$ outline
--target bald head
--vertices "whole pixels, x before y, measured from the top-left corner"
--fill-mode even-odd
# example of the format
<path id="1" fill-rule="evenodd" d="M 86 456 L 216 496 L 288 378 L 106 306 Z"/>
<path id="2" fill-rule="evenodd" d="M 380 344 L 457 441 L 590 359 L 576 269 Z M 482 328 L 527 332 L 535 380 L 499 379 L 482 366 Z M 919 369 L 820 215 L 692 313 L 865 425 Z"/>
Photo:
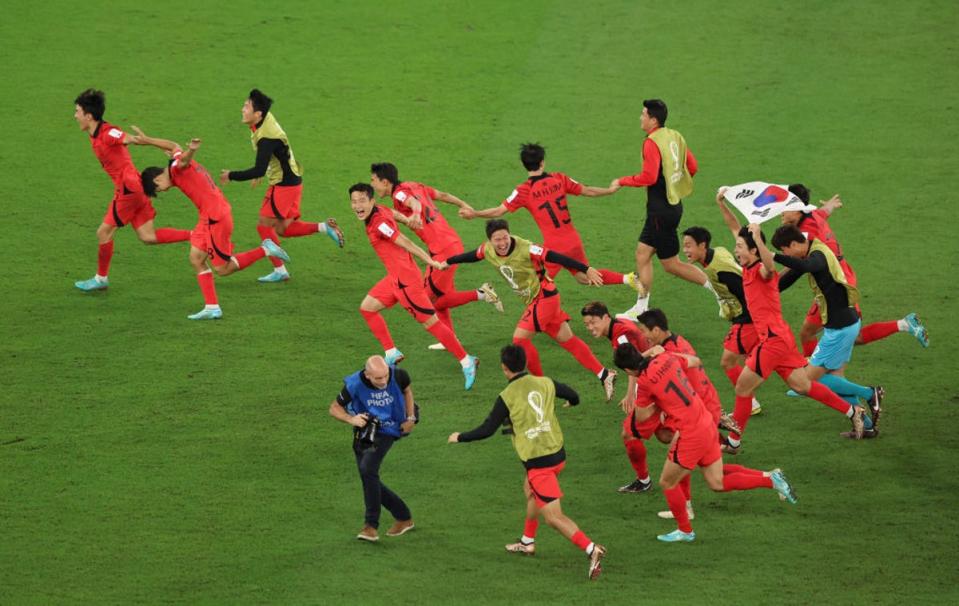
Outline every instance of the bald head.
<path id="1" fill-rule="evenodd" d="M 368 358 L 365 365 L 364 373 L 367 379 L 376 387 L 380 389 L 385 388 L 389 381 L 390 369 L 384 358 L 379 355 L 375 355 Z"/>

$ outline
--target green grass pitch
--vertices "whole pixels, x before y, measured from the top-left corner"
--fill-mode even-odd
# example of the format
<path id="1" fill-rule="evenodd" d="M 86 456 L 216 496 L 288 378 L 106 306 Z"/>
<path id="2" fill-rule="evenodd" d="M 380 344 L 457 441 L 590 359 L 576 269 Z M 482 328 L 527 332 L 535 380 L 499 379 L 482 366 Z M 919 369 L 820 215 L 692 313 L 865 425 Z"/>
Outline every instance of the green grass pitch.
<path id="1" fill-rule="evenodd" d="M 956 449 L 957 241 L 955 235 L 959 10 L 954 2 L 503 2 L 71 3 L 55 1 L 5 5 L 0 34 L 4 144 L 0 150 L 4 293 L 0 297 L 0 603 L 580 603 L 946 603 L 959 601 Z M 522 308 L 509 296 L 504 316 L 480 303 L 453 312 L 460 339 L 483 360 L 475 389 L 466 394 L 458 367 L 448 355 L 425 350 L 432 339 L 399 308 L 385 314 L 412 378 L 425 421 L 387 457 L 382 477 L 410 503 L 418 529 L 371 546 L 353 539 L 362 524 L 362 496 L 350 449 L 350 430 L 325 412 L 345 377 L 379 348 L 356 310 L 364 293 L 384 272 L 348 207 L 347 186 L 367 179 L 371 161 L 395 161 L 402 176 L 451 191 L 480 208 L 498 204 L 526 175 L 516 156 L 520 142 L 539 141 L 548 148 L 547 166 L 596 186 L 641 169 L 641 99 L 661 96 L 701 165 L 682 225 L 703 224 L 728 246 L 711 194 L 720 185 L 756 179 L 807 183 L 817 200 L 840 192 L 845 203 L 832 222 L 860 279 L 866 322 L 920 312 L 932 335 L 928 351 L 904 334 L 856 350 L 850 377 L 886 386 L 888 395 L 881 439 L 853 444 L 836 437 L 848 424 L 816 403 L 787 399 L 777 378 L 759 391 L 766 413 L 752 421 L 740 463 L 759 468 L 783 467 L 797 488 L 799 505 L 785 506 L 769 492 L 714 494 L 694 478 L 696 543 L 662 546 L 654 536 L 671 528 L 654 514 L 666 505 L 659 489 L 639 496 L 614 492 L 631 474 L 618 435 L 621 412 L 603 402 L 596 380 L 543 336 L 537 339 L 547 373 L 580 389 L 584 403 L 560 414 L 570 458 L 562 478 L 565 511 L 610 552 L 600 581 L 587 583 L 583 555 L 544 525 L 536 558 L 513 558 L 502 551 L 523 529 L 522 470 L 506 438 L 448 447 L 445 436 L 481 422 L 504 383 L 496 358 Z M 293 281 L 274 287 L 255 283 L 266 263 L 217 282 L 225 319 L 195 324 L 185 318 L 203 305 L 182 245 L 143 247 L 128 228 L 118 232 L 109 291 L 89 297 L 72 286 L 96 270 L 96 230 L 112 188 L 73 119 L 73 97 L 91 85 L 107 91 L 107 120 L 181 142 L 203 138 L 198 160 L 214 172 L 248 167 L 254 158 L 239 110 L 250 87 L 265 89 L 304 166 L 304 218 L 338 217 L 348 240 L 342 252 L 320 237 L 286 241 Z M 593 264 L 628 272 L 643 219 L 645 192 L 625 188 L 611 198 L 572 200 L 570 207 Z M 653 300 L 699 351 L 728 408 L 733 393 L 717 365 L 725 327 L 708 293 L 664 274 L 657 264 Z M 606 361 L 610 347 L 585 335 L 577 310 L 595 297 L 624 309 L 632 297 L 626 288 L 586 289 L 564 274 L 557 279 L 575 331 Z M 253 247 L 261 189 L 229 184 L 238 249 Z M 192 227 L 196 210 L 177 192 L 159 198 L 157 226 Z M 803 283 L 784 296 L 787 318 L 797 330 L 810 297 Z M 461 289 L 490 280 L 507 296 L 488 264 L 460 269 Z M 468 247 L 483 241 L 481 221 L 464 222 L 442 208 Z M 510 217 L 515 233 L 539 240 L 533 220 L 522 212 Z M 131 150 L 139 168 L 163 161 L 156 149 Z M 651 468 L 658 474 L 665 448 L 650 446 Z"/>

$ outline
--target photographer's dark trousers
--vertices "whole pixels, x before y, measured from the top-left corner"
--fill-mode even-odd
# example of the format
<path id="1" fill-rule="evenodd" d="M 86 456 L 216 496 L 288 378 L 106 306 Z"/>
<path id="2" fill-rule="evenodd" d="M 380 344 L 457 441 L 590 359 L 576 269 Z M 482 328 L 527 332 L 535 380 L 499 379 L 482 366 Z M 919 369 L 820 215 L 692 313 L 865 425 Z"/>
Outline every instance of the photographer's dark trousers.
<path id="1" fill-rule="evenodd" d="M 379 475 L 380 465 L 396 439 L 382 433 L 377 435 L 373 445 L 368 445 L 358 441 L 354 442 L 354 451 L 358 469 L 362 482 L 365 505 L 365 523 L 374 528 L 378 528 L 381 506 L 386 508 L 396 520 L 403 521 L 411 519 L 410 510 L 402 499 L 381 482 Z"/>

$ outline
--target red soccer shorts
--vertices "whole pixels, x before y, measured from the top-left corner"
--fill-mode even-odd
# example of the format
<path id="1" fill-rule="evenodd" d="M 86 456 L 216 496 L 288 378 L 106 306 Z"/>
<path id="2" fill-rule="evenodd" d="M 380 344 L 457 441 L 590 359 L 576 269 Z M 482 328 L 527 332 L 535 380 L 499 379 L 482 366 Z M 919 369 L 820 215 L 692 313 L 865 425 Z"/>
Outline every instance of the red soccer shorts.
<path id="1" fill-rule="evenodd" d="M 527 308 L 518 323 L 517 328 L 533 332 L 542 332 L 552 336 L 558 332 L 564 322 L 568 321 L 570 317 L 561 308 L 561 297 L 557 291 L 550 291 L 555 294 L 546 297 L 542 291 Z"/>
<path id="2" fill-rule="evenodd" d="M 426 274 L 424 282 L 428 296 L 433 300 L 455 291 L 455 275 L 458 265 L 452 265 L 445 270 L 439 271 L 431 267 L 427 268 Z M 430 252 L 431 258 L 440 261 L 444 261 L 448 258 L 463 252 L 463 248 L 461 244 L 457 243 L 442 250 L 436 253 Z"/>
<path id="3" fill-rule="evenodd" d="M 747 358 L 746 365 L 764 379 L 770 376 L 773 371 L 777 373 L 785 380 L 796 369 L 805 367 L 808 363 L 805 357 L 799 353 L 791 336 L 787 339 L 779 336 L 774 336 L 759 343 Z"/>
<path id="4" fill-rule="evenodd" d="M 418 282 L 408 285 L 403 283 L 391 276 L 385 276 L 367 294 L 372 297 L 388 308 L 398 303 L 412 315 L 417 322 L 423 323 L 436 313 L 422 284 Z"/>
<path id="5" fill-rule="evenodd" d="M 223 266 L 231 260 L 233 252 L 233 245 L 231 238 L 233 227 L 232 214 L 227 214 L 219 220 L 212 220 L 203 216 L 191 232 L 190 245 L 206 252 L 214 266 Z"/>
<path id="6" fill-rule="evenodd" d="M 547 250 L 552 250 L 558 253 L 571 258 L 589 266 L 589 263 L 582 243 L 579 242 L 573 246 L 563 247 L 546 246 Z M 559 264 L 546 262 L 545 267 L 550 278 L 554 278 L 558 274 L 561 269 L 567 269 L 571 275 L 577 273 L 577 270 L 566 268 Z"/>
<path id="7" fill-rule="evenodd" d="M 142 193 L 133 193 L 123 194 L 117 191 L 103 218 L 102 223 L 120 228 L 129 223 L 135 230 L 155 218 L 156 212 L 149 197 Z"/>
<path id="8" fill-rule="evenodd" d="M 724 340 L 723 347 L 725 350 L 738 355 L 746 355 L 750 353 L 758 343 L 758 335 L 753 324 L 732 324 Z"/>
<path id="9" fill-rule="evenodd" d="M 551 502 L 561 498 L 563 495 L 558 480 L 558 476 L 565 466 L 565 461 L 551 467 L 527 469 L 527 480 L 537 506 L 541 508 Z"/>
<path id="10" fill-rule="evenodd" d="M 634 414 L 629 414 L 624 418 L 623 425 L 624 434 L 640 439 L 647 440 L 654 435 L 661 426 L 659 414 L 655 414 L 641 422 L 636 422 Z"/>
<path id="11" fill-rule="evenodd" d="M 677 437 L 671 445 L 667 455 L 668 459 L 689 470 L 699 467 L 706 467 L 720 459 L 722 454 L 717 429 L 713 424 L 710 417 L 703 417 L 702 421 L 692 430 L 684 430 L 679 432 Z"/>
<path id="12" fill-rule="evenodd" d="M 275 218 L 279 220 L 296 219 L 300 218 L 300 205 L 302 194 L 302 184 L 293 186 L 285 186 L 271 185 L 267 190 L 258 216 Z"/>

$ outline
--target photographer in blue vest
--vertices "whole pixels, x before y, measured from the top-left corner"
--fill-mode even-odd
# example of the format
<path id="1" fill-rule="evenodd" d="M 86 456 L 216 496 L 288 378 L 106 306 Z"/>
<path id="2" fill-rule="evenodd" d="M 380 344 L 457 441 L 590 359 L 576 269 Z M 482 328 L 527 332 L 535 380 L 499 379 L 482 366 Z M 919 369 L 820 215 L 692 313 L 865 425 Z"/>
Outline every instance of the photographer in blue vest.
<path id="1" fill-rule="evenodd" d="M 364 369 L 346 377 L 342 391 L 331 404 L 329 410 L 331 416 L 354 427 L 353 448 L 362 484 L 365 504 L 365 525 L 356 537 L 361 540 L 374 542 L 379 539 L 378 530 L 381 506 L 385 508 L 395 517 L 395 524 L 386 532 L 387 536 L 400 536 L 415 527 L 407 504 L 380 480 L 379 472 L 382 462 L 396 440 L 412 431 L 418 419 L 410 385 L 410 377 L 404 370 L 388 365 L 381 355 L 369 357 Z"/>

